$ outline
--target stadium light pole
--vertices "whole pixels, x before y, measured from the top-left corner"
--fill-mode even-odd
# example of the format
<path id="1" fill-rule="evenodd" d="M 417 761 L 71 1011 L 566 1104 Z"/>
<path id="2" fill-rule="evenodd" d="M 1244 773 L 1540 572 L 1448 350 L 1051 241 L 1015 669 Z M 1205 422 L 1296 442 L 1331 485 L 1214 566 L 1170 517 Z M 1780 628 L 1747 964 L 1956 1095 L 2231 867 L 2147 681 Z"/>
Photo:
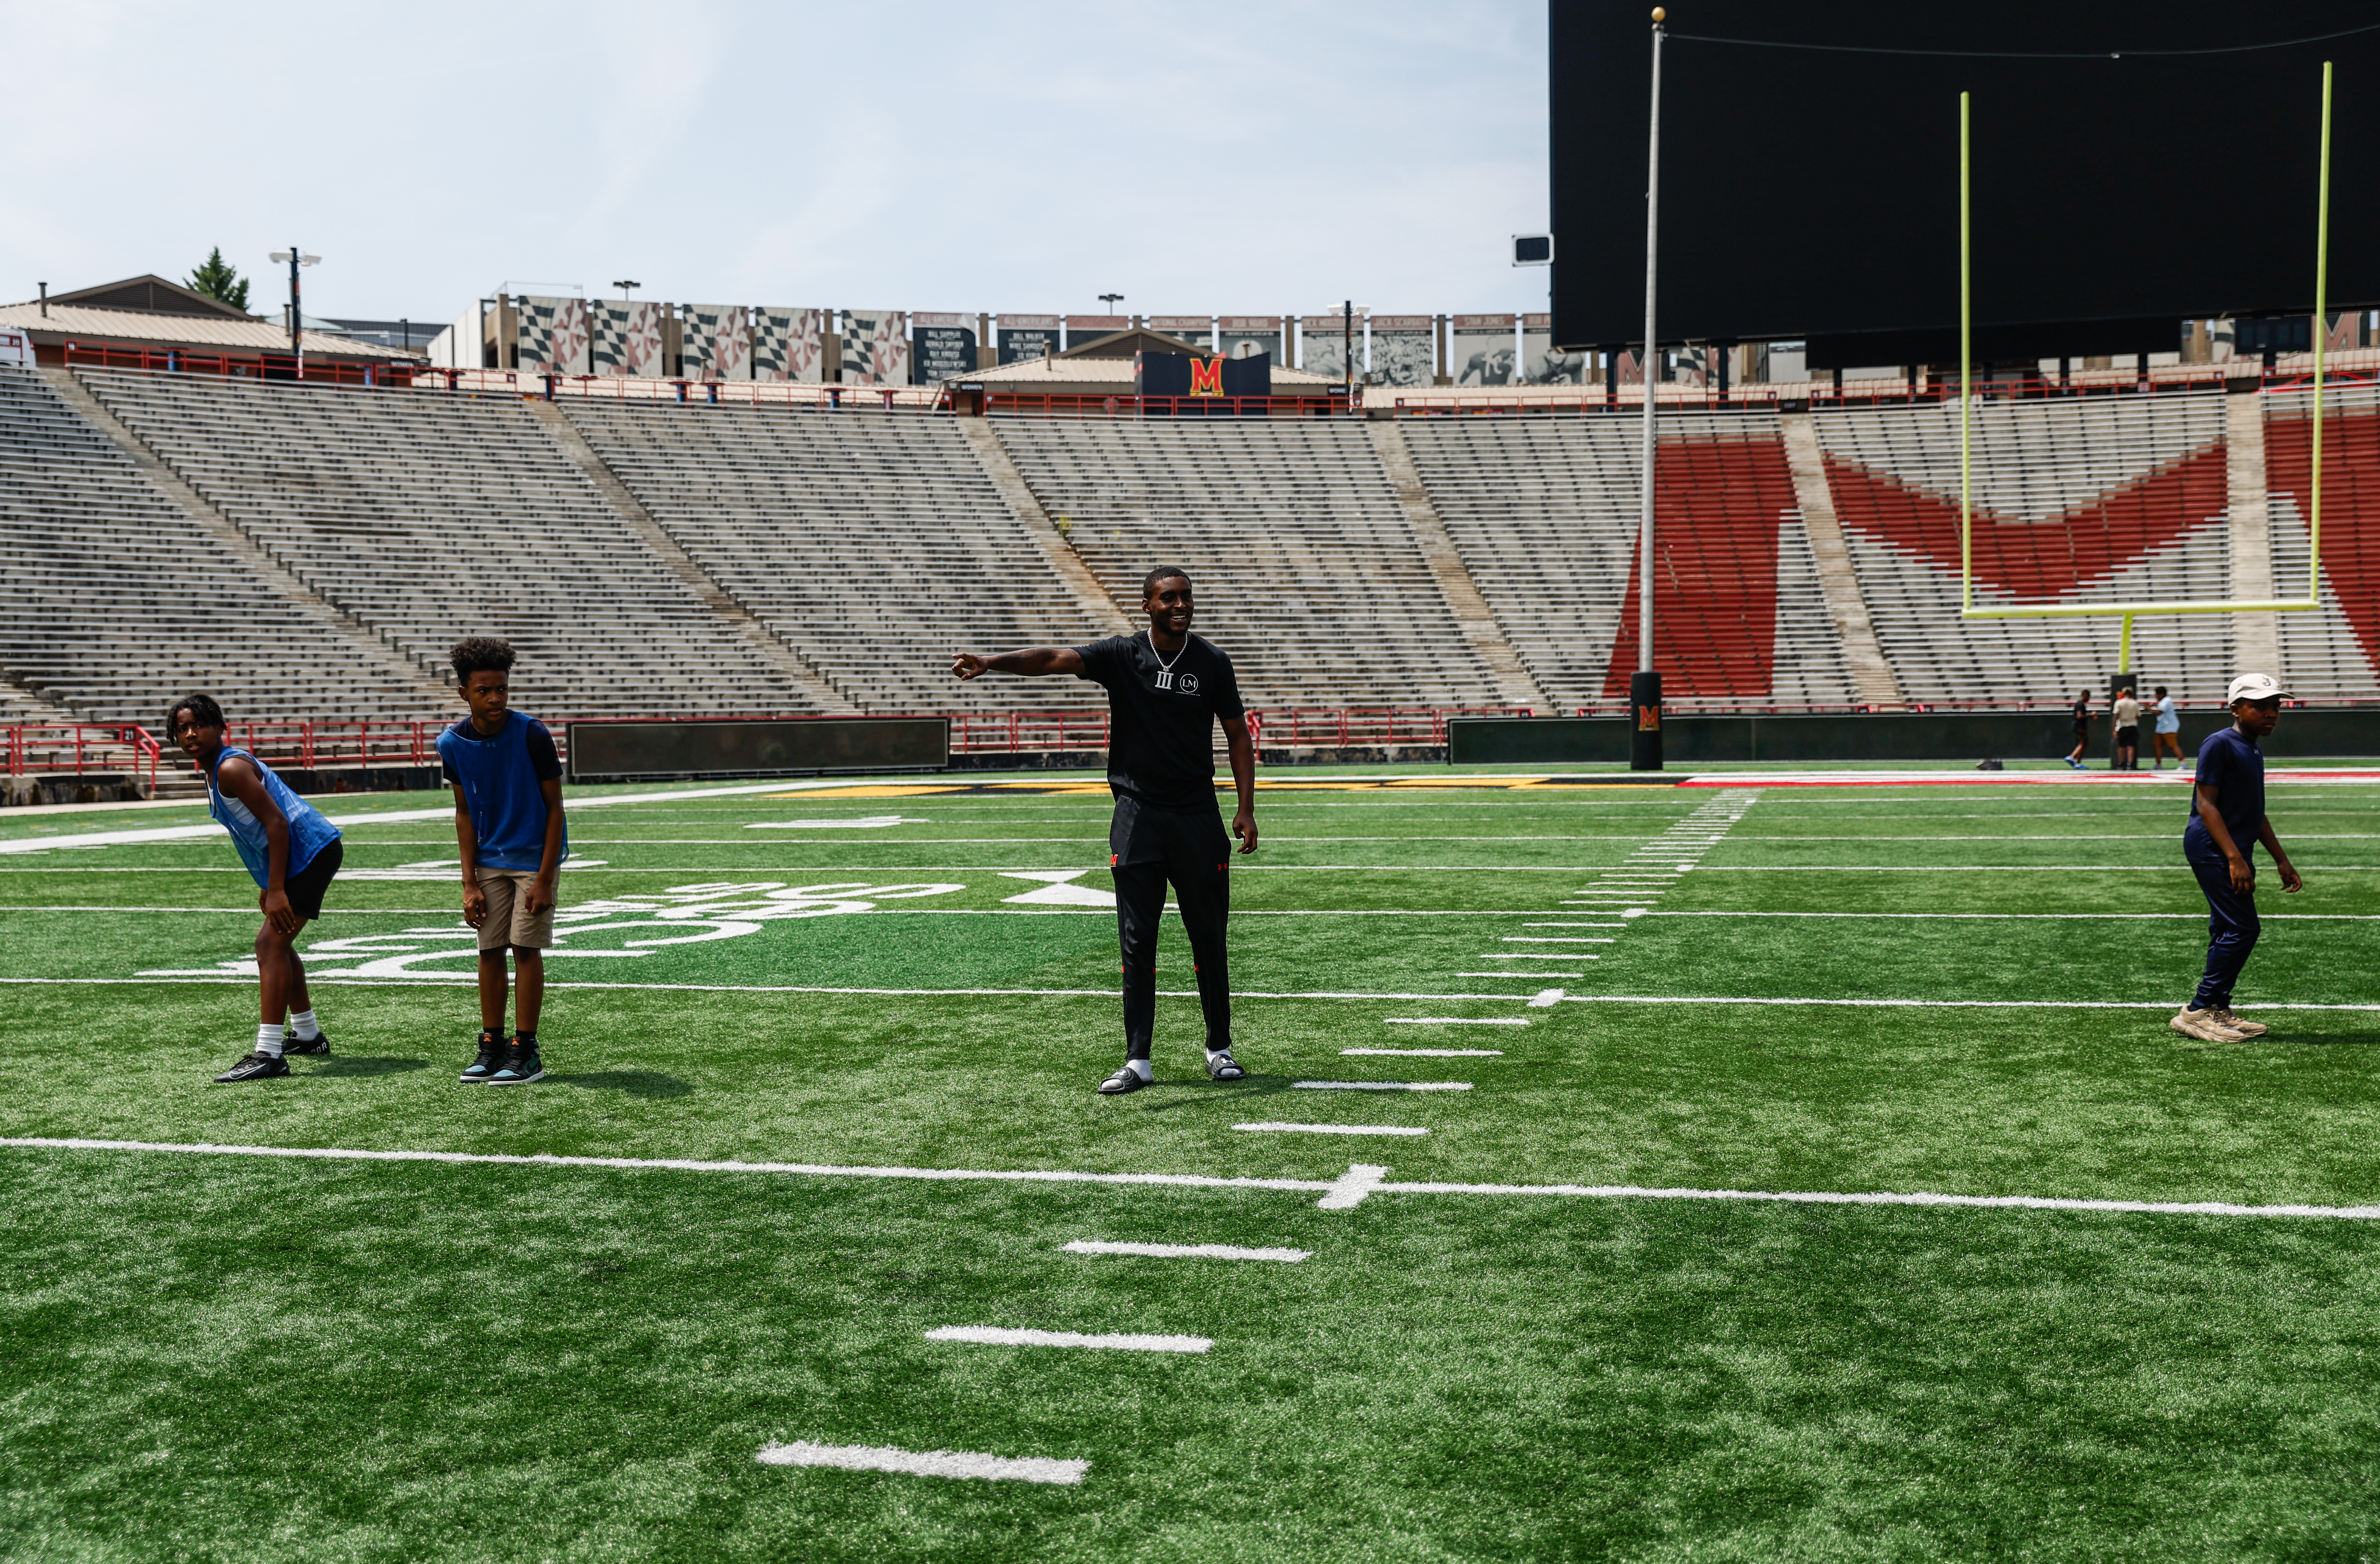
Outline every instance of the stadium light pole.
<path id="1" fill-rule="evenodd" d="M 1665 10 L 1658 6 L 1652 10 L 1644 348 L 1641 414 L 1639 612 L 1639 668 L 1631 680 L 1631 770 L 1663 770 L 1660 676 L 1654 667 L 1654 627 L 1656 410 L 1658 390 L 1656 316 L 1658 269 L 1660 77 Z"/>
<path id="2" fill-rule="evenodd" d="M 289 249 L 271 251 L 271 259 L 276 262 L 285 261 L 288 263 L 290 297 L 288 324 L 291 353 L 298 361 L 298 371 L 302 379 L 302 325 L 300 268 L 321 264 L 321 257 L 305 253 L 294 244 Z"/>

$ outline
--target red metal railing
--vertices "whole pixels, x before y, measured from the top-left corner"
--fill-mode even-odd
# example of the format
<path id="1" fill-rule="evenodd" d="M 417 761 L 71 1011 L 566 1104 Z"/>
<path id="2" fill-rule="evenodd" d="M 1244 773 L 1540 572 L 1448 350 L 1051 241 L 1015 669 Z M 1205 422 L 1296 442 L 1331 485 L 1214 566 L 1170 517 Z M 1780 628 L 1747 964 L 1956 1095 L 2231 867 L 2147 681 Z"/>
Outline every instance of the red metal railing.
<path id="1" fill-rule="evenodd" d="M 409 360 L 396 359 L 380 365 L 282 354 L 238 354 L 129 347 L 67 341 L 62 347 L 62 361 L 69 367 L 208 374 L 225 377 L 329 383 L 364 387 L 410 387 L 419 366 Z"/>
<path id="2" fill-rule="evenodd" d="M 162 748 L 156 739 L 139 724 L 12 724 L 0 728 L 0 747 L 5 747 L 6 773 L 12 776 L 121 773 L 140 779 L 145 767 L 147 780 L 154 785 Z"/>

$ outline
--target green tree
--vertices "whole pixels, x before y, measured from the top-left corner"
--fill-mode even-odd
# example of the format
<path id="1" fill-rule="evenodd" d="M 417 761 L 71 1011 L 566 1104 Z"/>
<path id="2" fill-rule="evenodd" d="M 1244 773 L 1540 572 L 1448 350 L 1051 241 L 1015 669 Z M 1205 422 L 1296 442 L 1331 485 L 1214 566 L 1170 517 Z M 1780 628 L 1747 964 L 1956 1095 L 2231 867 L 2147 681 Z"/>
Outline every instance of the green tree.
<path id="1" fill-rule="evenodd" d="M 219 246 L 212 249 L 207 261 L 188 277 L 185 285 L 197 292 L 246 311 L 249 300 L 249 279 L 240 277 L 236 269 L 225 261 Z"/>

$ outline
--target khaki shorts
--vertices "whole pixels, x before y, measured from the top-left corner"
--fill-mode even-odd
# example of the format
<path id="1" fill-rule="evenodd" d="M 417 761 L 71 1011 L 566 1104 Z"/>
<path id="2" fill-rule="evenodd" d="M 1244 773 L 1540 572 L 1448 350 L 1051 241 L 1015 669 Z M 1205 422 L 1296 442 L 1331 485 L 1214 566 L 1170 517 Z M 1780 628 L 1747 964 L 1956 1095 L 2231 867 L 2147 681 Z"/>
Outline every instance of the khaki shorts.
<path id="1" fill-rule="evenodd" d="M 487 915 L 478 932 L 478 948 L 483 952 L 511 947 L 542 949 L 554 945 L 554 906 L 549 905 L 533 916 L 528 912 L 528 894 L 537 878 L 535 871 L 516 871 L 481 867 L 476 870 L 477 884 L 486 898 Z"/>

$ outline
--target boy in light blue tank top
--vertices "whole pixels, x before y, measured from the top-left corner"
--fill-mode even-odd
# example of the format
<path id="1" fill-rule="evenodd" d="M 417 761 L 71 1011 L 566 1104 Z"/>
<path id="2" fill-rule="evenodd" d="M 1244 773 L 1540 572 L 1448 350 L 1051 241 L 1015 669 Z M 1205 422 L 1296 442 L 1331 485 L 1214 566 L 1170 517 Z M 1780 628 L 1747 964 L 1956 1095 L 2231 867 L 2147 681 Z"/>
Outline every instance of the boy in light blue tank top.
<path id="1" fill-rule="evenodd" d="M 475 1060 L 458 1077 L 463 1084 L 517 1085 L 537 1081 L 543 1073 L 538 1034 L 543 988 L 542 950 L 554 944 L 555 875 L 568 855 L 557 751 L 544 724 L 508 708 L 509 670 L 516 658 L 508 643 L 484 637 L 459 641 L 451 653 L 457 682 L 471 714 L 442 734 L 437 743 L 445 779 L 455 789 L 465 921 L 479 933 L 479 987 L 482 1024 Z M 515 968 L 516 1036 L 504 1034 L 508 950 Z"/>
<path id="2" fill-rule="evenodd" d="M 212 697 L 199 692 L 176 701 L 166 714 L 167 734 L 196 761 L 208 781 L 210 815 L 229 830 L 236 849 L 260 889 L 259 906 L 265 919 L 255 939 L 261 1017 L 253 1051 L 213 1079 L 227 1085 L 289 1074 L 284 1053 L 326 1054 L 331 1050 L 315 1017 L 295 940 L 307 922 L 320 916 L 323 897 L 343 859 L 341 832 L 251 754 L 225 744 L 225 717 Z"/>

